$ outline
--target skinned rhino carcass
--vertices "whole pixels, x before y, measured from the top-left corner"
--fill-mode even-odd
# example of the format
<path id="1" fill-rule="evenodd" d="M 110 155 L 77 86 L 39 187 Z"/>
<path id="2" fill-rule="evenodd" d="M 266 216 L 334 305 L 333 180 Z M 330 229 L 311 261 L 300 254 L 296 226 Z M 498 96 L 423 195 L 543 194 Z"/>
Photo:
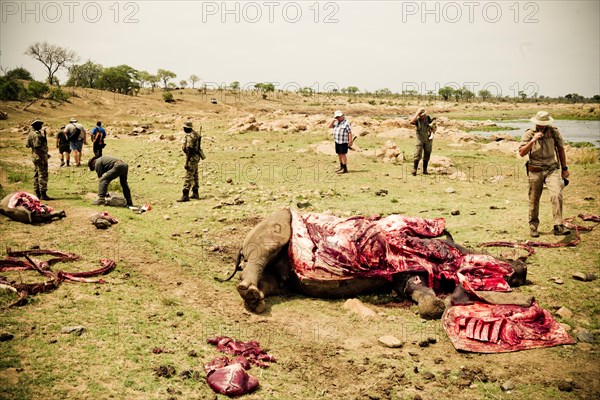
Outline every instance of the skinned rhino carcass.
<path id="1" fill-rule="evenodd" d="M 265 309 L 265 297 L 290 289 L 312 297 L 325 298 L 343 298 L 375 290 L 387 286 L 417 303 L 422 318 L 439 319 L 446 308 L 444 302 L 435 295 L 461 288 L 470 292 L 486 290 L 510 291 L 510 285 L 516 286 L 525 282 L 526 268 L 518 261 L 515 266 L 486 254 L 474 254 L 450 240 L 439 239 L 445 232 L 445 220 L 407 217 L 399 215 L 343 218 L 316 213 L 300 214 L 294 210 L 284 209 L 274 213 L 255 226 L 247 235 L 239 252 L 235 271 L 226 280 L 231 279 L 236 271 L 241 271 L 238 291 L 248 309 L 261 314 Z"/>
<path id="2" fill-rule="evenodd" d="M 24 223 L 31 224 L 43 223 L 66 217 L 65 211 L 55 211 L 52 207 L 42 204 L 38 198 L 34 195 L 26 192 L 13 192 L 3 198 L 0 204 L 0 213 L 8 217 L 13 220 Z"/>

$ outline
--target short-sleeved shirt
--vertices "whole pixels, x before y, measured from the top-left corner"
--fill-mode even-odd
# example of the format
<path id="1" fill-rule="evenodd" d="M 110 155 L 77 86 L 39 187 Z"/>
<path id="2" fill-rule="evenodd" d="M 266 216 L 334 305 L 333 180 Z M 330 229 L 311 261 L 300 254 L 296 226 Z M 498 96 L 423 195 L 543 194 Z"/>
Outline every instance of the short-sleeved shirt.
<path id="1" fill-rule="evenodd" d="M 97 158 L 95 162 L 95 170 L 99 178 L 105 173 L 113 168 L 118 164 L 124 163 L 123 161 L 114 157 L 110 156 L 102 156 Z"/>
<path id="2" fill-rule="evenodd" d="M 93 128 L 91 132 L 92 140 L 94 141 L 96 133 L 101 135 L 99 142 L 99 143 L 103 143 L 106 136 L 106 131 L 103 127 L 99 126 L 97 126 Z"/>
<path id="3" fill-rule="evenodd" d="M 59 148 L 68 148 L 69 146 L 69 141 L 64 131 L 59 131 L 57 135 L 58 143 Z"/>
<path id="4" fill-rule="evenodd" d="M 35 130 L 31 127 L 27 140 L 27 147 L 32 149 L 32 157 L 33 161 L 48 159 L 48 152 L 47 139 L 45 135 L 41 131 Z"/>
<path id="5" fill-rule="evenodd" d="M 428 114 L 425 119 L 421 121 L 421 118 L 418 118 L 415 124 L 416 125 L 416 129 L 417 141 L 424 143 L 428 140 L 429 140 L 430 130 L 430 125 L 432 120 L 430 116 Z"/>
<path id="6" fill-rule="evenodd" d="M 551 126 L 547 130 L 544 136 L 542 137 L 534 143 L 529 154 L 529 161 L 532 166 L 547 167 L 558 166 L 556 147 L 564 147 L 562 136 L 556 127 Z M 529 143 L 537 131 L 535 129 L 528 129 L 523 136 L 519 148 L 523 147 Z"/>
<path id="7" fill-rule="evenodd" d="M 341 121 L 335 120 L 333 127 L 333 135 L 335 143 L 349 143 L 349 137 L 351 133 L 351 128 L 350 123 L 345 119 Z"/>
<path id="8" fill-rule="evenodd" d="M 83 141 L 85 136 L 85 128 L 79 123 L 68 123 L 65 128 L 65 132 L 67 135 L 67 137 L 72 137 L 70 136 L 76 133 L 76 128 L 78 128 L 80 131 L 79 137 L 78 137 L 77 141 Z"/>

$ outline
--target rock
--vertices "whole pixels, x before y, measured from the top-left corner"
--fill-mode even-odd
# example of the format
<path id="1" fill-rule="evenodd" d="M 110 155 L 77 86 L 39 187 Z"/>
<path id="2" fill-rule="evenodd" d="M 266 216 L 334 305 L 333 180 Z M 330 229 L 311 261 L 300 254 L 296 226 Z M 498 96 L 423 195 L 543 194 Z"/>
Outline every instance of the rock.
<path id="1" fill-rule="evenodd" d="M 565 379 L 564 381 L 560 381 L 557 386 L 560 391 L 566 392 L 570 392 L 572 391 L 574 387 L 573 382 L 571 379 Z"/>
<path id="2" fill-rule="evenodd" d="M 584 329 L 580 329 L 578 333 L 577 332 L 577 337 L 578 341 L 588 343 L 594 343 L 595 341 L 594 335 L 590 332 Z"/>
<path id="3" fill-rule="evenodd" d="M 500 386 L 500 387 L 502 391 L 509 391 L 514 389 L 515 388 L 515 384 L 510 380 L 509 380 L 505 382 Z"/>
<path id="4" fill-rule="evenodd" d="M 0 111 L 0 120 L 7 120 L 8 118 L 8 114 L 6 112 Z"/>
<path id="5" fill-rule="evenodd" d="M 572 329 L 573 328 L 569 325 L 565 323 L 559 323 L 560 326 L 564 328 L 566 332 L 570 332 Z"/>
<path id="6" fill-rule="evenodd" d="M 439 357 L 437 358 L 435 358 L 434 361 L 435 364 L 439 364 L 443 362 L 443 359 Z"/>
<path id="7" fill-rule="evenodd" d="M 580 281 L 592 281 L 598 278 L 596 276 L 595 274 L 586 274 L 581 272 L 577 272 L 572 275 L 573 280 L 574 279 Z"/>
<path id="8" fill-rule="evenodd" d="M 303 209 L 311 206 L 312 205 L 309 201 L 305 200 L 306 201 L 301 201 L 296 204 L 299 209 Z"/>
<path id="9" fill-rule="evenodd" d="M 9 333 L 1 333 L 0 336 L 0 342 L 3 342 L 12 340 L 14 337 L 14 335 Z"/>
<path id="10" fill-rule="evenodd" d="M 62 328 L 61 329 L 61 333 L 64 334 L 70 334 L 72 333 L 78 336 L 81 336 L 85 329 L 83 326 L 66 326 Z"/>
<path id="11" fill-rule="evenodd" d="M 357 314 L 363 318 L 378 318 L 378 315 L 372 310 L 366 306 L 358 299 L 349 299 L 343 304 L 343 308 L 353 313 Z"/>
<path id="12" fill-rule="evenodd" d="M 392 348 L 399 348 L 403 346 L 403 342 L 396 338 L 396 337 L 389 335 L 385 335 L 387 336 L 383 336 L 378 339 L 378 342 L 385 347 Z"/>
<path id="13" fill-rule="evenodd" d="M 458 210 L 452 210 L 451 213 L 451 215 L 455 216 L 460 215 L 460 211 Z"/>
<path id="14" fill-rule="evenodd" d="M 433 373 L 429 372 L 426 372 L 423 374 L 423 378 L 427 380 L 431 380 L 435 378 L 435 375 Z"/>
<path id="15" fill-rule="evenodd" d="M 560 278 L 556 278 L 554 281 L 555 283 L 560 285 L 564 284 L 564 281 Z"/>
<path id="16" fill-rule="evenodd" d="M 560 316 L 563 319 L 571 319 L 573 315 L 572 311 L 567 308 L 563 307 L 560 307 L 556 312 L 556 314 Z"/>
<path id="17" fill-rule="evenodd" d="M 429 347 L 429 343 L 430 344 L 428 340 L 423 340 L 425 341 L 421 341 L 418 343 L 419 347 Z"/>
<path id="18" fill-rule="evenodd" d="M 169 215 L 163 215 L 163 219 L 166 220 L 170 220 L 171 219 Z"/>
<path id="19" fill-rule="evenodd" d="M 456 192 L 454 188 L 450 187 L 449 187 L 445 189 L 445 192 L 449 194 L 455 193 Z"/>
<path id="20" fill-rule="evenodd" d="M 384 196 L 388 195 L 388 190 L 384 189 L 382 189 L 375 192 L 376 197 L 377 196 Z"/>

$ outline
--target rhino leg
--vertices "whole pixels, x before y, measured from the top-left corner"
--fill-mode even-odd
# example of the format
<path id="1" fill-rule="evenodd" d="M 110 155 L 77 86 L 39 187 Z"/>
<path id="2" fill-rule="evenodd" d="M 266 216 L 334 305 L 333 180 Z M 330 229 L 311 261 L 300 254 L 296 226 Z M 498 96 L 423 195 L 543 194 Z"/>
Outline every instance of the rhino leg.
<path id="1" fill-rule="evenodd" d="M 66 214 L 65 211 L 56 211 L 58 212 L 54 212 L 47 214 L 40 214 L 36 213 L 32 215 L 32 223 L 43 223 L 52 221 L 56 219 L 66 218 Z"/>
<path id="2" fill-rule="evenodd" d="M 269 286 L 265 283 L 259 284 L 263 277 L 264 271 L 268 264 L 274 262 L 284 247 L 288 244 L 291 234 L 291 213 L 287 208 L 274 213 L 261 222 L 251 230 L 244 241 L 241 251 L 242 262 L 241 260 L 242 272 L 240 276 L 241 282 L 236 286 L 240 296 L 244 299 L 245 305 L 251 311 L 260 312 L 264 310 L 264 301 L 265 295 L 264 290 Z"/>
<path id="3" fill-rule="evenodd" d="M 445 309 L 445 303 L 435 295 L 433 290 L 423 283 L 422 279 L 417 275 L 413 275 L 407 279 L 401 292 L 418 304 L 419 313 L 422 319 L 440 319 Z"/>

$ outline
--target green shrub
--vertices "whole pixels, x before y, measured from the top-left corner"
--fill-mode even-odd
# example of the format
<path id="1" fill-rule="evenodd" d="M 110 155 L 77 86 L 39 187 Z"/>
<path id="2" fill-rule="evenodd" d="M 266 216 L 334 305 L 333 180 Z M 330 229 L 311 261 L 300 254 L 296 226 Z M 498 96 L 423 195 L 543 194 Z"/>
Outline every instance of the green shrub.
<path id="1" fill-rule="evenodd" d="M 69 95 L 66 91 L 65 93 L 61 88 L 55 88 L 50 91 L 50 99 L 61 102 L 66 101 L 69 99 Z"/>
<path id="2" fill-rule="evenodd" d="M 8 79 L 5 77 L 0 77 L 0 100 L 14 100 L 12 101 L 20 100 L 26 94 L 26 90 L 24 86 L 21 82 L 14 80 Z"/>
<path id="3" fill-rule="evenodd" d="M 50 92 L 50 89 L 48 85 L 44 83 L 40 82 L 34 80 L 30 82 L 27 88 L 28 93 L 32 96 L 39 99 L 43 97 L 46 93 Z"/>
<path id="4" fill-rule="evenodd" d="M 175 101 L 172 93 L 170 92 L 166 92 L 162 94 L 164 101 L 170 103 Z"/>

